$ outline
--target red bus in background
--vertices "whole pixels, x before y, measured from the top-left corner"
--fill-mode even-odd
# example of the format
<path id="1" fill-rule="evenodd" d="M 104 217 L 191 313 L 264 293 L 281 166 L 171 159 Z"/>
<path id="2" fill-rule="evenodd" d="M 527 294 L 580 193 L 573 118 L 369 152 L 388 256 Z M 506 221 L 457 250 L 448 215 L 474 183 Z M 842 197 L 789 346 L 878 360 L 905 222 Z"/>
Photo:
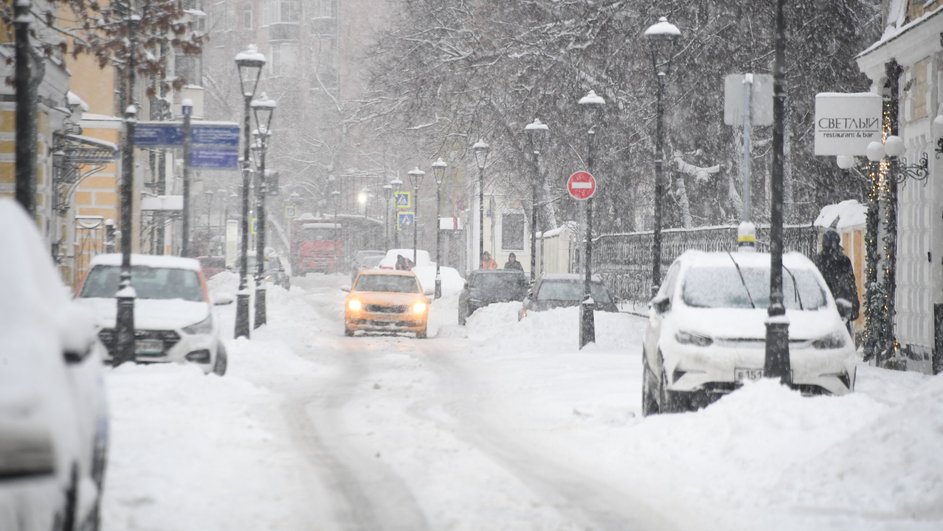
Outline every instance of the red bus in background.
<path id="1" fill-rule="evenodd" d="M 291 222 L 290 243 L 291 247 L 290 251 L 292 274 L 302 276 L 309 272 L 335 273 L 345 268 L 345 250 L 342 225 L 329 218 L 317 218 L 310 214 L 304 214 Z"/>

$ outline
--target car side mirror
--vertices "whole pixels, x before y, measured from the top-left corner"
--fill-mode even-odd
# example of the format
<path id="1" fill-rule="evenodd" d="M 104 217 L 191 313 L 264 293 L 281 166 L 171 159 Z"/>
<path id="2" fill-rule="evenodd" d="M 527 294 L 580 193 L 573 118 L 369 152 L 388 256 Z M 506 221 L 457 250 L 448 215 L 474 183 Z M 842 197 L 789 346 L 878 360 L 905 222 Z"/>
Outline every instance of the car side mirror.
<path id="1" fill-rule="evenodd" d="M 349 293 L 351 290 L 351 288 L 349 287 L 342 287 L 340 288 L 342 292 Z"/>
<path id="2" fill-rule="evenodd" d="M 228 305 L 234 303 L 234 297 L 230 294 L 219 294 L 212 296 L 213 305 L 216 306 Z"/>
<path id="3" fill-rule="evenodd" d="M 840 316 L 846 320 L 850 319 L 852 312 L 853 307 L 851 302 L 844 298 L 837 298 L 836 303 Z"/>
<path id="4" fill-rule="evenodd" d="M 651 300 L 651 306 L 657 313 L 662 314 L 667 312 L 670 308 L 670 300 L 667 296 L 663 294 L 659 294 Z"/>
<path id="5" fill-rule="evenodd" d="M 469 289 L 469 285 L 468 282 L 465 282 L 464 284 L 464 288 L 462 289 L 467 290 Z"/>
<path id="6" fill-rule="evenodd" d="M 80 363 L 86 359 L 92 351 L 95 344 L 98 339 L 94 318 L 89 314 L 88 310 L 75 303 L 70 303 L 58 317 L 64 360 L 70 364 Z"/>

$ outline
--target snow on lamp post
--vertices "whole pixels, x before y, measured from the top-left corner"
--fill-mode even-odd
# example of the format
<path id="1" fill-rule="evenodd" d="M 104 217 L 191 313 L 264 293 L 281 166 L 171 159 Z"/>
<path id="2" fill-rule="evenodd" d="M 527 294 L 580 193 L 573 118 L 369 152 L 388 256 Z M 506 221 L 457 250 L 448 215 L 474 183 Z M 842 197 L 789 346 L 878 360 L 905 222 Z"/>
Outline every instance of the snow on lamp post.
<path id="1" fill-rule="evenodd" d="M 670 64 L 675 52 L 675 47 L 680 35 L 679 28 L 668 22 L 666 17 L 661 17 L 658 22 L 646 29 L 644 36 L 648 44 L 657 84 L 655 149 L 654 160 L 655 172 L 653 238 L 652 243 L 652 271 L 651 292 L 652 298 L 657 293 L 661 280 L 660 274 L 661 258 L 661 242 L 663 218 L 663 197 L 665 193 L 664 172 L 664 135 L 663 131 L 664 113 L 663 101 L 666 78 L 669 72 Z"/>
<path id="2" fill-rule="evenodd" d="M 529 137 L 532 149 L 534 160 L 535 173 L 531 183 L 532 203 L 532 212 L 530 242 L 530 280 L 532 286 L 535 281 L 536 261 L 536 236 L 538 221 L 538 212 L 537 197 L 538 183 L 540 176 L 539 158 L 541 145 L 549 130 L 548 126 L 535 117 L 533 122 L 525 126 L 525 130 Z"/>
<path id="3" fill-rule="evenodd" d="M 249 45 L 246 50 L 236 55 L 235 60 L 239 74 L 240 86 L 243 95 L 244 107 L 242 175 L 243 175 L 242 192 L 241 246 L 239 267 L 240 271 L 240 278 L 237 296 L 237 302 L 235 328 L 234 337 L 250 337 L 249 314 L 249 300 L 250 294 L 247 287 L 249 216 L 249 196 L 251 164 L 250 156 L 251 138 L 251 104 L 257 90 L 262 70 L 267 61 L 254 45 Z"/>
<path id="4" fill-rule="evenodd" d="M 255 280 L 256 287 L 255 300 L 255 313 L 254 328 L 259 327 L 267 322 L 266 301 L 266 289 L 263 282 L 265 266 L 266 224 L 266 204 L 267 190 L 266 167 L 266 157 L 268 146 L 268 141 L 271 135 L 271 123 L 277 106 L 276 101 L 269 99 L 264 92 L 261 97 L 251 102 L 250 106 L 255 116 L 257 128 L 256 133 L 259 148 L 258 159 L 259 170 L 257 175 L 256 198 L 257 219 L 256 238 L 256 262 L 257 268 Z"/>
<path id="5" fill-rule="evenodd" d="M 479 247 L 478 245 L 479 269 L 481 266 L 481 261 L 484 250 L 484 238 L 483 234 L 484 222 L 483 183 L 484 170 L 490 149 L 490 146 L 480 139 L 472 147 L 474 152 L 479 173 L 478 186 L 479 190 L 478 204 L 479 202 Z"/>
<path id="6" fill-rule="evenodd" d="M 413 266 L 417 265 L 418 228 L 419 210 L 419 190 L 422 182 L 425 175 L 424 171 L 420 170 L 416 167 L 408 172 L 409 180 L 413 187 L 415 204 L 413 222 Z"/>
<path id="7" fill-rule="evenodd" d="M 587 344 L 595 341 L 595 333 L 594 316 L 595 306 L 591 291 L 592 263 L 592 241 L 593 197 L 585 199 L 585 244 L 583 296 L 580 309 L 579 349 L 583 348 Z M 590 111 L 590 127 L 587 133 L 587 171 L 592 175 L 594 159 L 594 148 L 596 128 L 606 100 L 591 90 L 577 102 L 582 107 Z"/>
<path id="8" fill-rule="evenodd" d="M 445 171 L 447 167 L 447 163 L 442 158 L 438 158 L 432 165 L 434 178 L 436 185 L 436 217 L 435 221 L 436 247 L 436 270 L 435 277 L 434 298 L 441 298 L 441 288 L 440 263 L 441 259 L 440 248 L 440 209 L 441 195 L 440 190 L 445 177 Z"/>

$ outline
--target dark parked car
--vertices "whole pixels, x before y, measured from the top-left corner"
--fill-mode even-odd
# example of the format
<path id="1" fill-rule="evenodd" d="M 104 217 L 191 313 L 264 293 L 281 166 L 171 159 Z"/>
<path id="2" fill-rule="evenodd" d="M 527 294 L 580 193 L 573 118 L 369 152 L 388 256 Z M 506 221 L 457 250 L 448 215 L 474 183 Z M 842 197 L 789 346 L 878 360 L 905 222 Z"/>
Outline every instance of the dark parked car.
<path id="1" fill-rule="evenodd" d="M 287 290 L 290 289 L 290 277 L 281 261 L 279 257 L 275 255 L 270 255 L 265 257 L 264 272 L 264 280 L 281 287 Z M 255 253 L 249 253 L 247 257 L 248 271 L 249 278 L 254 278 L 257 271 L 257 263 Z"/>
<path id="2" fill-rule="evenodd" d="M 532 294 L 526 298 L 520 315 L 521 318 L 529 311 L 541 311 L 553 308 L 578 306 L 583 298 L 584 277 L 580 274 L 546 274 L 538 280 Z M 606 287 L 596 277 L 591 283 L 591 294 L 596 306 L 596 310 L 614 312 L 618 311 L 614 300 Z"/>
<path id="3" fill-rule="evenodd" d="M 477 270 L 469 273 L 465 286 L 460 295 L 458 307 L 458 323 L 464 326 L 468 316 L 478 309 L 493 303 L 515 301 L 521 301 L 525 298 L 527 291 L 528 279 L 522 271 L 516 270 Z"/>

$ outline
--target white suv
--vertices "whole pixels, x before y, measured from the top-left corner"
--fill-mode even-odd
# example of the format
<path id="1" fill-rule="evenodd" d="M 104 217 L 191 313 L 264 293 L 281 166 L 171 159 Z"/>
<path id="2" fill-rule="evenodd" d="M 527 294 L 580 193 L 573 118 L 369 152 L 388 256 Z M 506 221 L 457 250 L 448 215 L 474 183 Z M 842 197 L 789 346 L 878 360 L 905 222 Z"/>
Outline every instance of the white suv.
<path id="1" fill-rule="evenodd" d="M 732 253 L 687 251 L 673 263 L 651 305 L 643 350 L 643 414 L 696 409 L 737 388 L 746 380 L 763 377 L 767 312 L 770 288 L 770 255 L 765 253 Z M 855 347 L 838 307 L 814 263 L 800 253 L 786 253 L 783 257 L 783 289 L 788 329 L 792 386 L 807 394 L 842 394 L 853 391 L 856 373 Z"/>
<path id="2" fill-rule="evenodd" d="M 205 373 L 213 372 L 223 376 L 227 365 L 225 346 L 220 339 L 219 320 L 215 314 L 199 262 L 194 259 L 177 257 L 131 254 L 131 282 L 136 294 L 134 313 L 135 337 L 135 361 L 139 363 L 188 362 L 200 366 Z M 78 300 L 92 308 L 98 316 L 100 328 L 99 336 L 109 351 L 109 361 L 114 348 L 117 302 L 115 296 L 118 289 L 121 265 L 121 254 L 98 255 L 93 259 L 90 270 L 78 294 Z M 216 300 L 217 304 L 233 303 L 230 297 Z"/>
<path id="3" fill-rule="evenodd" d="M 58 529 L 98 529 L 108 436 L 108 424 L 101 358 L 104 349 L 96 336 L 94 315 L 72 301 L 55 268 L 35 224 L 25 212 L 11 200 L 0 198 L 0 246 L 10 259 L 0 262 L 0 529 L 24 531 Z"/>

